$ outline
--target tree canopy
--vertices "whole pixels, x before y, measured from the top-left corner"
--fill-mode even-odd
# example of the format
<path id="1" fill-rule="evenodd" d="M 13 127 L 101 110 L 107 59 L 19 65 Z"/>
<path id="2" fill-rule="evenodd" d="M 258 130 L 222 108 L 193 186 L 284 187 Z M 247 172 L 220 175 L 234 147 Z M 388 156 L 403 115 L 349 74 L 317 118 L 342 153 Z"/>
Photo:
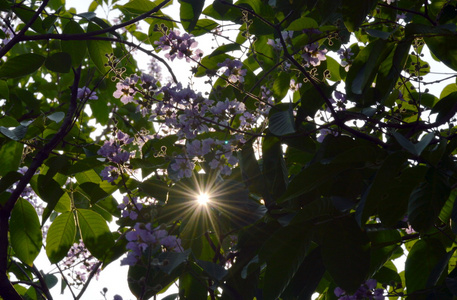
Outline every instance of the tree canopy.
<path id="1" fill-rule="evenodd" d="M 118 260 L 129 269 L 125 279 L 134 298 L 149 299 L 177 283 L 180 293 L 168 295 L 167 299 L 310 299 L 312 295 L 321 299 L 383 299 L 387 297 L 417 299 L 452 299 L 457 296 L 457 222 L 457 126 L 457 73 L 440 73 L 439 65 L 457 71 L 457 3 L 447 0 L 288 0 L 179 0 L 92 1 L 86 12 L 78 12 L 61 0 L 2 0 L 0 8 L 0 299 L 52 299 L 58 276 L 76 300 L 82 298 L 87 287 L 104 267 Z M 35 259 L 42 250 L 59 271 L 55 274 L 42 272 Z M 178 82 L 173 62 L 181 60 L 192 74 L 188 82 Z M 122 12 L 117 20 L 105 19 L 95 12 L 98 7 Z M 177 20 L 164 12 L 171 3 L 180 12 Z M 398 270 L 392 260 L 406 256 L 404 270 Z M 423 55 L 430 50 L 433 63 Z M 146 64 L 140 53 L 148 57 L 148 71 Z M 431 72 L 439 79 L 428 79 Z M 115 222 L 117 230 L 107 224 Z"/>

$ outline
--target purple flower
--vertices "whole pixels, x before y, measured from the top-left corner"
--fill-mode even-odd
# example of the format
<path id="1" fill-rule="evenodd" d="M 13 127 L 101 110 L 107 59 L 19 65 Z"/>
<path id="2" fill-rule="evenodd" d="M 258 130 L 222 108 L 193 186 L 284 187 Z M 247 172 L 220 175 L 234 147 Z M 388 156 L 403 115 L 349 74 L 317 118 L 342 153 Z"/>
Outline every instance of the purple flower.
<path id="1" fill-rule="evenodd" d="M 123 298 L 119 295 L 114 295 L 113 300 L 123 300 Z"/>
<path id="2" fill-rule="evenodd" d="M 301 88 L 302 84 L 303 83 L 296 83 L 294 79 L 291 79 L 290 82 L 290 90 L 294 92 L 299 90 Z"/>
<path id="3" fill-rule="evenodd" d="M 228 77 L 228 81 L 233 84 L 237 82 L 243 83 L 244 81 L 244 77 L 246 74 L 246 69 L 242 69 L 243 65 L 241 61 L 236 60 L 232 60 L 228 58 L 222 63 L 218 63 L 218 67 L 227 67 L 227 68 L 224 73 L 224 75 Z"/>
<path id="4" fill-rule="evenodd" d="M 342 61 L 341 64 L 344 67 L 348 66 L 351 63 L 352 57 L 355 54 L 353 53 L 352 53 L 350 48 L 346 49 L 342 48 L 337 51 L 337 53 Z"/>
<path id="5" fill-rule="evenodd" d="M 97 100 L 98 98 L 95 93 L 96 92 L 92 92 L 88 87 L 84 87 L 82 88 L 78 88 L 77 94 L 77 98 L 80 99 L 84 99 Z"/>
<path id="6" fill-rule="evenodd" d="M 317 137 L 317 141 L 320 143 L 322 143 L 327 135 L 332 135 L 337 136 L 338 134 L 338 132 L 336 132 L 330 129 L 324 128 L 319 130 L 320 135 Z"/>
<path id="7" fill-rule="evenodd" d="M 325 55 L 327 51 L 326 49 L 320 50 L 319 49 L 319 45 L 316 41 L 316 43 L 309 44 L 305 46 L 304 51 L 305 51 L 302 55 L 303 58 L 306 63 L 307 66 L 311 65 L 314 66 L 319 66 L 321 61 L 327 60 Z"/>
<path id="8" fill-rule="evenodd" d="M 111 183 L 115 181 L 119 176 L 119 169 L 113 166 L 106 166 L 100 173 L 101 176 L 103 180 L 106 180 Z"/>
<path id="9" fill-rule="evenodd" d="M 339 287 L 336 287 L 334 291 L 334 294 L 337 296 L 335 297 L 339 297 L 345 294 L 345 291 Z"/>
<path id="10" fill-rule="evenodd" d="M 135 86 L 138 81 L 139 77 L 135 75 L 131 75 L 133 76 L 128 77 L 123 81 L 122 82 L 118 82 L 116 85 L 117 90 L 112 95 L 116 98 L 120 98 L 121 102 L 125 104 L 130 103 L 128 102 L 133 102 L 133 96 L 134 96 L 136 92 L 135 90 Z"/>
<path id="11" fill-rule="evenodd" d="M 181 239 L 177 238 L 176 236 L 168 235 L 160 240 L 160 244 L 162 245 L 169 250 L 176 252 L 182 252 Z"/>
<path id="12" fill-rule="evenodd" d="M 110 161 L 119 164 L 125 164 L 130 159 L 131 153 L 122 149 L 121 146 L 129 144 L 133 142 L 133 138 L 131 138 L 126 134 L 118 130 L 116 137 L 116 139 L 112 139 L 108 141 L 105 141 L 103 146 L 96 153 L 106 158 Z"/>
<path id="13" fill-rule="evenodd" d="M 191 59 L 198 60 L 203 56 L 203 52 L 197 48 L 194 52 L 193 48 L 197 47 L 198 43 L 193 39 L 193 35 L 185 33 L 182 36 L 178 30 L 172 30 L 166 35 L 162 36 L 159 40 L 154 42 L 157 46 L 159 48 L 163 50 L 171 50 L 164 56 L 172 61 L 177 57 L 179 59 L 185 58 L 188 63 Z"/>
<path id="14" fill-rule="evenodd" d="M 146 224 L 140 223 L 136 223 L 134 227 L 131 231 L 127 232 L 125 236 L 128 242 L 125 249 L 129 250 L 126 257 L 121 261 L 121 265 L 135 265 L 146 250 L 150 247 L 157 248 L 157 246 L 161 245 L 166 248 L 161 250 L 180 252 L 182 251 L 181 240 L 174 236 L 170 236 L 166 230 L 157 228 L 153 229 L 151 223 Z"/>
<path id="15" fill-rule="evenodd" d="M 186 177 L 188 178 L 192 176 L 192 172 L 195 167 L 195 164 L 191 162 L 188 158 L 179 155 L 175 158 L 175 162 L 170 165 L 171 169 L 178 172 L 177 177 L 180 178 Z"/>

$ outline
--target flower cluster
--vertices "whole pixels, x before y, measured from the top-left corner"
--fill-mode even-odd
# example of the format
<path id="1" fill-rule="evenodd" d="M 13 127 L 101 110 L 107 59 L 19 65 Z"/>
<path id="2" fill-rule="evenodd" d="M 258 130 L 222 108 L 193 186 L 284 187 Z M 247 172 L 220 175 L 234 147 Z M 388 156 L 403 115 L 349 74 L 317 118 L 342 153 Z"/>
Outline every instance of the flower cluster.
<path id="1" fill-rule="evenodd" d="M 156 78 L 156 80 L 160 81 L 162 78 L 161 72 L 161 68 L 157 60 L 158 59 L 152 58 L 148 64 L 148 70 L 150 74 Z"/>
<path id="2" fill-rule="evenodd" d="M 203 52 L 199 49 L 192 49 L 197 47 L 198 43 L 193 37 L 193 35 L 185 33 L 182 36 L 178 30 L 171 30 L 169 33 L 162 36 L 159 40 L 154 42 L 160 50 L 170 50 L 165 56 L 172 61 L 177 57 L 179 59 L 185 58 L 188 63 L 192 59 L 197 61 L 203 56 Z"/>
<path id="3" fill-rule="evenodd" d="M 305 65 L 308 66 L 319 66 L 321 62 L 322 61 L 326 60 L 326 56 L 327 50 L 325 49 L 319 50 L 319 44 L 316 42 L 306 45 L 304 48 L 304 52 L 302 55 L 302 57 L 306 63 Z"/>
<path id="4" fill-rule="evenodd" d="M 122 218 L 127 218 L 134 221 L 137 220 L 137 219 L 143 208 L 144 204 L 151 204 L 151 201 L 148 201 L 148 199 L 142 199 L 140 200 L 136 197 L 132 197 L 124 196 L 123 199 L 122 203 L 118 205 L 118 209 L 122 212 L 121 213 Z"/>
<path id="5" fill-rule="evenodd" d="M 68 277 L 72 278 L 74 281 L 71 285 L 81 285 L 85 283 L 87 279 L 88 274 L 95 270 L 95 276 L 97 280 L 100 270 L 97 266 L 97 259 L 91 255 L 85 246 L 82 240 L 80 240 L 79 243 L 74 243 L 67 254 L 64 260 L 60 263 L 64 270 L 65 271 L 69 271 Z"/>
<path id="6" fill-rule="evenodd" d="M 110 165 L 106 167 L 100 174 L 104 180 L 111 182 L 115 181 L 118 177 L 120 173 L 119 166 L 127 163 L 131 155 L 131 153 L 122 149 L 122 146 L 127 145 L 133 142 L 133 138 L 131 138 L 126 134 L 120 131 L 118 131 L 115 138 L 110 139 L 109 141 L 105 141 L 104 145 L 96 153 L 106 158 L 108 161 L 116 164 L 116 166 Z"/>
<path id="7" fill-rule="evenodd" d="M 274 39 L 276 40 L 270 39 L 268 39 L 267 44 L 273 47 L 276 51 L 280 51 L 282 50 L 282 46 L 279 38 Z M 281 35 L 284 41 L 287 41 L 288 39 L 292 39 L 293 35 L 293 31 L 283 31 L 282 30 Z"/>
<path id="8" fill-rule="evenodd" d="M 83 88 L 78 88 L 77 93 L 77 98 L 81 100 L 85 99 L 96 100 L 98 99 L 95 92 L 91 91 L 88 87 L 84 86 Z"/>
<path id="9" fill-rule="evenodd" d="M 334 98 L 329 98 L 329 101 L 336 106 L 335 109 L 336 110 L 340 110 L 342 111 L 346 109 L 346 99 L 347 101 L 346 95 L 338 91 L 335 91 L 334 94 Z M 328 109 L 326 110 L 330 112 L 330 108 L 326 108 Z"/>
<path id="10" fill-rule="evenodd" d="M 238 82 L 243 83 L 244 81 L 244 75 L 245 77 L 247 71 L 246 69 L 242 69 L 243 65 L 241 61 L 237 60 L 232 60 L 228 58 L 223 62 L 216 65 L 220 68 L 226 67 L 227 68 L 223 74 L 227 77 L 229 82 L 233 84 L 237 83 Z"/>
<path id="11" fill-rule="evenodd" d="M 130 250 L 125 258 L 121 260 L 121 265 L 135 265 L 141 258 L 147 249 L 151 249 L 158 248 L 157 251 L 169 251 L 180 252 L 182 251 L 181 240 L 175 236 L 169 235 L 166 230 L 158 228 L 153 228 L 151 223 L 143 224 L 145 223 L 136 223 L 133 229 L 125 234 L 128 242 L 126 246 L 127 250 Z"/>
<path id="12" fill-rule="evenodd" d="M 126 104 L 130 102 L 133 102 L 133 96 L 135 95 L 136 91 L 135 86 L 138 81 L 139 77 L 137 75 L 133 75 L 131 76 L 126 78 L 122 81 L 118 82 L 116 85 L 116 90 L 113 94 L 114 97 L 120 99 L 122 103 Z"/>
<path id="13" fill-rule="evenodd" d="M 352 63 L 352 55 L 353 57 L 354 53 L 353 54 L 350 48 L 347 49 L 343 48 L 337 51 L 337 55 L 338 53 L 340 60 L 341 58 L 341 65 L 344 67 L 346 67 Z"/>
<path id="14" fill-rule="evenodd" d="M 374 300 L 384 300 L 385 298 L 384 293 L 384 289 L 376 288 L 378 282 L 374 279 L 370 279 L 363 283 L 359 288 L 353 295 L 347 295 L 345 291 L 340 288 L 339 287 L 335 288 L 334 292 L 336 296 L 340 300 L 363 300 L 367 299 Z"/>

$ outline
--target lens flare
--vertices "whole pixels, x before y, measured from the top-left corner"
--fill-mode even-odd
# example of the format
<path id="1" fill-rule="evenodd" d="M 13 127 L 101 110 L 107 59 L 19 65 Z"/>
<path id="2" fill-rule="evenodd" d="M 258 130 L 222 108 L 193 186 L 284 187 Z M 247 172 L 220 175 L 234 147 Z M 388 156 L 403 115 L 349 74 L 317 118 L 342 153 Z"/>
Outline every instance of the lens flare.
<path id="1" fill-rule="evenodd" d="M 210 196 L 206 193 L 200 193 L 197 197 L 197 202 L 201 205 L 207 205 L 210 200 Z"/>

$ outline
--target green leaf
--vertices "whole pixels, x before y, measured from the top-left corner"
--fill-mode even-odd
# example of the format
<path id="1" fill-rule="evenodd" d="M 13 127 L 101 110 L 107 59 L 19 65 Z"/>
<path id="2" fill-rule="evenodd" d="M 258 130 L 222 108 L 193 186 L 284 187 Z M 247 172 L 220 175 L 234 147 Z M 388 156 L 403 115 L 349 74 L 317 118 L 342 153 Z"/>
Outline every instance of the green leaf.
<path id="1" fill-rule="evenodd" d="M 96 17 L 96 13 L 94 12 L 88 11 L 90 12 L 80 13 L 75 15 L 90 21 L 91 20 Z"/>
<path id="2" fill-rule="evenodd" d="M 291 22 L 287 28 L 285 29 L 288 31 L 298 31 L 302 32 L 304 29 L 311 28 L 318 28 L 319 26 L 315 19 L 307 17 L 302 16 L 302 17 Z"/>
<path id="3" fill-rule="evenodd" d="M 349 97 L 353 97 L 355 101 L 364 107 L 372 105 L 378 99 L 376 93 L 380 93 L 376 89 L 372 88 L 372 84 L 376 76 L 380 66 L 391 53 L 394 48 L 395 44 L 384 40 L 376 40 L 370 43 L 358 53 L 347 75 L 346 84 L 346 93 Z"/>
<path id="4" fill-rule="evenodd" d="M 159 262 L 167 261 L 169 263 L 159 268 L 151 268 L 147 266 L 139 264 L 129 267 L 128 276 L 133 280 L 129 280 L 129 288 L 134 295 L 138 297 L 143 297 L 144 299 L 148 299 L 157 294 L 165 287 L 176 280 L 183 273 L 186 261 L 191 251 L 185 251 L 181 253 L 167 252 L 159 254 L 157 258 Z M 144 292 L 143 288 L 145 283 L 149 288 Z M 146 279 L 144 284 L 140 284 L 140 280 L 143 280 Z"/>
<path id="5" fill-rule="evenodd" d="M 47 202 L 47 206 L 43 214 L 42 223 L 44 223 L 50 215 L 63 195 L 65 194 L 65 191 L 61 188 L 61 184 L 60 184 L 52 178 L 45 175 L 38 175 L 37 184 L 35 191 L 43 201 Z"/>
<path id="6" fill-rule="evenodd" d="M 34 16 L 35 14 L 35 11 L 29 7 L 21 4 L 17 5 L 13 9 L 15 13 L 26 25 Z M 35 31 L 39 33 L 45 33 L 41 18 L 40 16 L 31 24 L 31 28 Z"/>
<path id="7" fill-rule="evenodd" d="M 272 134 L 276 136 L 284 136 L 295 132 L 295 127 L 294 123 L 293 110 L 292 104 L 279 104 L 271 108 L 269 115 L 269 129 Z"/>
<path id="8" fill-rule="evenodd" d="M 282 150 L 282 147 L 280 139 L 267 135 L 264 139 L 262 146 L 262 150 L 263 162 L 262 167 L 264 176 L 269 192 L 274 198 L 274 199 L 278 199 L 285 191 L 287 186 L 288 180 L 288 172 L 284 158 L 284 154 Z"/>
<path id="9" fill-rule="evenodd" d="M 442 257 L 439 261 L 434 267 L 428 278 L 426 286 L 431 288 L 435 287 L 442 276 L 448 274 L 448 268 L 449 262 L 454 253 L 457 248 L 455 247 L 454 247 Z"/>
<path id="10" fill-rule="evenodd" d="M 78 183 L 81 184 L 87 182 L 99 183 L 102 181 L 99 175 L 92 169 L 92 168 L 88 170 L 83 172 L 79 172 L 75 174 L 75 177 Z"/>
<path id="11" fill-rule="evenodd" d="M 22 261 L 32 267 L 33 262 L 40 252 L 43 238 L 37 213 L 32 205 L 26 199 L 19 198 L 12 211 L 10 221 L 10 234 L 11 246 L 12 246 L 16 256 Z"/>
<path id="12" fill-rule="evenodd" d="M 92 12 L 96 10 L 99 5 L 99 2 L 97 0 L 93 0 L 95 1 L 92 1 L 88 9 L 89 12 Z"/>
<path id="13" fill-rule="evenodd" d="M 374 226 L 370 227 L 367 225 L 366 227 L 368 236 L 371 242 L 371 252 L 370 273 L 373 274 L 377 272 L 390 259 L 392 255 L 400 246 L 402 241 L 401 236 L 398 230 L 394 230 L 382 228 L 379 228 Z"/>
<path id="14" fill-rule="evenodd" d="M 96 203 L 100 200 L 105 198 L 109 196 L 110 195 L 99 186 L 101 185 L 91 182 L 87 182 L 80 184 L 78 188 L 82 189 L 87 196 L 89 197 L 91 204 L 95 204 Z"/>
<path id="15" fill-rule="evenodd" d="M 418 166 L 410 167 L 403 170 L 399 177 L 392 175 L 391 180 L 385 177 L 384 185 L 385 189 L 379 194 L 383 197 L 377 208 L 379 216 L 385 226 L 394 227 L 397 222 L 403 218 L 407 212 L 408 205 L 408 201 L 412 192 L 424 178 L 428 168 L 424 166 L 420 165 Z"/>
<path id="16" fill-rule="evenodd" d="M 85 209 L 78 209 L 77 212 L 78 224 L 81 231 L 82 238 L 85 245 L 92 255 L 101 260 L 102 260 L 106 252 L 110 248 L 114 245 L 114 239 L 104 218 L 97 213 L 91 210 Z"/>
<path id="17" fill-rule="evenodd" d="M 413 144 L 411 141 L 406 138 L 401 134 L 397 132 L 393 132 L 392 134 L 399 144 L 406 150 L 412 154 L 416 156 L 420 156 L 421 154 L 434 138 L 434 133 L 429 133 L 423 136 L 421 140 L 417 144 Z"/>
<path id="18" fill-rule="evenodd" d="M 150 178 L 140 183 L 139 187 L 141 191 L 147 194 L 147 195 L 165 203 L 166 202 L 169 188 L 167 184 L 166 184 L 162 181 L 156 179 Z"/>
<path id="19" fill-rule="evenodd" d="M 81 40 L 61 40 L 61 47 L 62 51 L 69 54 L 71 58 L 71 63 L 74 68 L 76 68 L 80 65 L 86 54 L 87 45 L 85 41 Z M 81 26 L 77 22 L 70 20 L 65 26 L 63 30 L 63 34 L 81 34 L 85 33 Z"/>
<path id="20" fill-rule="evenodd" d="M 453 92 L 457 92 L 457 85 L 456 83 L 452 83 L 443 88 L 439 97 L 441 99 L 447 96 Z M 432 105 L 431 107 L 433 107 Z M 423 93 L 422 94 L 423 96 Z"/>
<path id="21" fill-rule="evenodd" d="M 213 56 L 211 55 L 207 56 L 202 59 L 201 64 L 206 67 L 199 66 L 195 75 L 197 77 L 201 77 L 206 75 L 208 71 L 215 71 L 219 69 L 218 64 L 224 62 L 226 58 L 233 58 L 228 55 L 224 53 L 220 54 L 218 54 Z"/>
<path id="22" fill-rule="evenodd" d="M 0 127 L 0 132 L 7 137 L 15 141 L 18 141 L 24 138 L 27 132 L 27 126 L 20 125 L 15 128 L 11 130 L 5 127 L 1 126 Z"/>
<path id="23" fill-rule="evenodd" d="M 193 272 L 184 273 L 179 276 L 179 292 L 180 296 L 184 299 L 205 299 L 207 295 L 207 291 L 205 285 L 200 284 L 200 279 L 203 275 L 203 271 L 194 264 L 190 264 L 189 268 Z"/>
<path id="24" fill-rule="evenodd" d="M 48 289 L 50 289 L 55 286 L 58 282 L 58 280 L 56 276 L 52 274 L 46 274 L 43 276 L 46 283 L 46 287 L 47 285 Z"/>
<path id="25" fill-rule="evenodd" d="M 203 270 L 207 274 L 214 280 L 218 281 L 222 281 L 225 276 L 227 275 L 228 271 L 223 267 L 219 265 L 212 262 L 200 260 L 197 259 L 196 262 Z"/>
<path id="26" fill-rule="evenodd" d="M 52 114 L 47 116 L 47 118 L 57 123 L 58 123 L 63 120 L 64 116 L 65 118 L 65 113 L 61 112 L 56 112 Z"/>
<path id="27" fill-rule="evenodd" d="M 219 26 L 219 24 L 212 20 L 206 19 L 201 19 L 203 20 L 198 20 L 197 24 L 196 24 L 194 29 L 193 29 L 192 33 L 194 36 L 198 36 L 211 32 L 211 31 Z"/>
<path id="28" fill-rule="evenodd" d="M 205 0 L 180 0 L 180 18 L 183 26 L 187 32 L 192 32 L 196 26 L 199 18 L 204 6 Z"/>
<path id="29" fill-rule="evenodd" d="M 238 155 L 240 167 L 243 178 L 245 184 L 250 190 L 262 195 L 264 199 L 267 206 L 272 205 L 273 201 L 272 196 L 270 195 L 266 186 L 266 182 L 264 176 L 261 172 L 259 165 L 256 159 L 252 144 L 246 144 L 241 150 Z"/>
<path id="30" fill-rule="evenodd" d="M 2 175 L 0 179 L 0 194 L 7 190 L 10 187 L 16 182 L 20 180 L 23 176 L 23 174 L 14 171 L 10 171 L 12 172 L 8 172 L 6 175 Z"/>
<path id="31" fill-rule="evenodd" d="M 373 181 L 363 195 L 360 203 L 356 211 L 356 219 L 360 226 L 364 225 L 370 216 L 374 214 L 377 207 L 382 206 L 382 202 L 386 191 L 386 188 L 391 186 L 394 179 L 398 174 L 400 170 L 404 168 L 404 164 L 407 159 L 407 155 L 403 152 L 395 152 L 386 158 L 377 172 Z"/>
<path id="32" fill-rule="evenodd" d="M 439 170 L 432 168 L 426 173 L 426 181 L 413 191 L 411 195 L 408 207 L 408 218 L 411 225 L 417 232 L 424 232 L 432 228 L 444 204 L 448 198 L 451 190 L 445 179 Z"/>
<path id="33" fill-rule="evenodd" d="M 70 71 L 72 63 L 71 55 L 69 53 L 65 52 L 60 52 L 53 54 L 47 58 L 45 64 L 46 68 L 50 70 L 51 71 L 62 73 L 67 73 Z"/>
<path id="34" fill-rule="evenodd" d="M 325 223 L 320 226 L 321 246 L 321 251 L 324 264 L 328 272 L 333 279 L 336 285 L 351 294 L 356 291 L 368 276 L 370 264 L 370 242 L 365 232 L 362 231 L 352 216 L 342 217 Z"/>
<path id="35" fill-rule="evenodd" d="M 445 249 L 439 241 L 435 239 L 420 239 L 414 244 L 407 257 L 405 265 L 405 280 L 408 294 L 421 290 L 426 288 L 428 279 L 435 267 L 446 254 Z"/>
<path id="36" fill-rule="evenodd" d="M 9 100 L 9 88 L 7 82 L 4 80 L 0 80 L 0 99 L 4 99 Z"/>
<path id="37" fill-rule="evenodd" d="M 45 61 L 45 57 L 38 54 L 32 53 L 28 53 L 26 54 L 19 55 L 8 59 L 0 68 L 0 78 L 10 78 L 21 77 L 32 73 L 39 69 Z"/>
<path id="38" fill-rule="evenodd" d="M 441 123 L 447 122 L 448 120 L 452 118 L 457 110 L 457 92 L 453 92 L 444 97 L 444 98 L 440 99 L 433 108 L 432 107 L 431 114 L 439 113 L 438 114 L 436 118 L 436 122 Z"/>
<path id="39" fill-rule="evenodd" d="M 76 227 L 74 217 L 72 212 L 65 212 L 58 216 L 52 223 L 49 228 L 48 233 L 46 239 L 46 253 L 51 263 L 56 263 L 63 259 L 67 254 L 74 241 L 75 236 L 76 232 Z"/>
<path id="40" fill-rule="evenodd" d="M 361 24 L 366 20 L 366 15 L 373 10 L 378 0 L 367 0 L 363 1 L 353 0 L 342 0 L 342 12 L 343 16 L 344 24 L 349 31 L 353 32 L 358 29 Z"/>
<path id="41" fill-rule="evenodd" d="M 15 141 L 9 141 L 1 145 L 0 150 L 0 162 L 1 160 L 0 176 L 5 176 L 8 172 L 13 171 L 17 171 L 19 167 L 22 158 L 22 154 L 24 145 Z"/>
<path id="42" fill-rule="evenodd" d="M 304 259 L 310 242 L 306 226 L 297 226 L 295 225 L 281 228 L 268 239 L 259 251 L 260 262 L 267 261 L 267 267 L 264 279 L 264 298 L 273 300 L 278 298 L 287 287 L 299 268 Z"/>
<path id="43" fill-rule="evenodd" d="M 143 0 L 134 0 L 130 1 L 121 7 L 123 8 L 130 12 L 134 14 L 142 14 L 152 10 L 157 6 L 153 1 Z"/>
<path id="44" fill-rule="evenodd" d="M 424 40 L 431 51 L 437 58 L 447 66 L 453 70 L 457 70 L 457 39 L 455 32 L 450 32 L 444 36 L 435 35 L 429 38 L 424 38 Z"/>
<path id="45" fill-rule="evenodd" d="M 380 91 L 381 95 L 381 99 L 386 100 L 392 90 L 395 86 L 400 75 L 399 70 L 403 70 L 407 59 L 409 54 L 409 50 L 411 46 L 411 40 L 404 40 L 399 43 L 395 46 L 395 50 L 391 52 L 389 56 L 381 63 L 376 79 L 376 89 Z"/>
<path id="46" fill-rule="evenodd" d="M 290 282 L 288 286 L 281 296 L 282 296 L 282 299 L 292 299 L 296 297 L 299 299 L 310 299 L 315 292 L 318 285 L 325 273 L 325 268 L 322 259 L 320 248 L 316 247 L 307 255 Z"/>
<path id="47" fill-rule="evenodd" d="M 241 49 L 240 45 L 235 43 L 232 43 L 228 44 L 222 45 L 217 48 L 209 55 L 208 54 L 208 58 L 229 52 L 236 51 Z"/>
<path id="48" fill-rule="evenodd" d="M 104 75 L 109 70 L 109 66 L 105 65 L 108 61 L 107 55 L 113 53 L 113 50 L 110 41 L 94 40 L 87 40 L 87 46 L 91 60 L 92 60 L 99 71 L 101 73 Z M 89 23 L 87 31 L 89 32 L 101 30 L 101 28 L 93 23 Z"/>
<path id="49" fill-rule="evenodd" d="M 286 95 L 288 92 L 290 88 L 290 75 L 286 72 L 279 72 L 278 76 L 275 79 L 272 90 L 275 98 L 279 101 L 283 99 Z"/>

